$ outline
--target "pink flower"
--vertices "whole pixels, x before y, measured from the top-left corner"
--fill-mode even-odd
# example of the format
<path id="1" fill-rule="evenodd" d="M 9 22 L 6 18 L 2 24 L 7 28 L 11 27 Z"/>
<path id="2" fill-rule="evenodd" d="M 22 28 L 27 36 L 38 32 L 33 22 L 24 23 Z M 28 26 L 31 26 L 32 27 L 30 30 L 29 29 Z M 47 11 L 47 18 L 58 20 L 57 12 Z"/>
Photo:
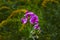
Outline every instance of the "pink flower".
<path id="1" fill-rule="evenodd" d="M 38 16 L 36 15 L 32 12 L 28 12 L 24 15 L 26 18 L 30 17 L 30 22 L 31 24 L 38 23 Z"/>
<path id="2" fill-rule="evenodd" d="M 35 15 L 30 18 L 30 22 L 31 24 L 35 24 L 38 23 L 39 19 L 38 21 L 38 16 Z"/>
<path id="3" fill-rule="evenodd" d="M 24 15 L 26 18 L 31 17 L 35 15 L 33 12 L 28 12 Z"/>
<path id="4" fill-rule="evenodd" d="M 21 18 L 22 23 L 25 24 L 26 24 L 28 19 L 26 18 Z"/>
<path id="5" fill-rule="evenodd" d="M 38 16 L 32 12 L 26 12 L 26 14 L 24 15 L 24 18 L 21 19 L 21 20 L 23 24 L 26 24 L 28 20 L 28 19 L 30 17 L 30 20 L 29 20 L 31 24 L 33 24 L 34 25 L 34 29 L 37 29 L 40 30 L 40 27 L 38 21 L 39 21 Z M 34 24 L 35 24 L 35 25 Z"/>
<path id="6" fill-rule="evenodd" d="M 40 28 L 39 24 L 35 24 L 37 25 L 34 25 L 34 29 L 40 30 Z"/>

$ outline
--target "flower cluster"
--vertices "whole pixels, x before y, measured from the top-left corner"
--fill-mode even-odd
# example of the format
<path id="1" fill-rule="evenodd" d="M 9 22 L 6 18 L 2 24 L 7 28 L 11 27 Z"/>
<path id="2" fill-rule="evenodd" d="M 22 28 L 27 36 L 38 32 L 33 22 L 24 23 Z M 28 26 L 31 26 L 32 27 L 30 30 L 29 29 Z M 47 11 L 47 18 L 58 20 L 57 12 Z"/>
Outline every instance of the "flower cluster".
<path id="1" fill-rule="evenodd" d="M 21 18 L 22 23 L 25 24 L 27 23 L 28 19 L 31 19 L 29 20 L 32 25 L 34 25 L 34 29 L 36 29 L 40 30 L 40 27 L 38 22 L 39 20 L 37 15 L 32 12 L 26 12 L 26 15 L 25 13 L 24 18 Z"/>

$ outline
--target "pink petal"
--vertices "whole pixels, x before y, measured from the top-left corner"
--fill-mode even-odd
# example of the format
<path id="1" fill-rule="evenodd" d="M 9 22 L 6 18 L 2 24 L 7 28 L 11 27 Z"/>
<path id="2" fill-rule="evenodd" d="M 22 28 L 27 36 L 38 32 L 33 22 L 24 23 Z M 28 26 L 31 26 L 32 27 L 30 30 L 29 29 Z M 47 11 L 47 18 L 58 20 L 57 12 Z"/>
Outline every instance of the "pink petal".
<path id="1" fill-rule="evenodd" d="M 39 24 L 35 24 L 37 25 L 34 25 L 34 29 L 36 29 L 40 30 L 40 28 Z"/>
<path id="2" fill-rule="evenodd" d="M 21 20 L 23 24 L 26 24 L 27 22 L 27 18 L 22 18 Z"/>
<path id="3" fill-rule="evenodd" d="M 35 15 L 33 12 L 27 12 L 24 16 L 27 18 Z"/>
<path id="4" fill-rule="evenodd" d="M 30 19 L 30 23 L 33 24 L 34 24 L 38 23 L 39 19 L 38 21 L 38 16 L 34 15 L 36 16 L 32 16 Z"/>

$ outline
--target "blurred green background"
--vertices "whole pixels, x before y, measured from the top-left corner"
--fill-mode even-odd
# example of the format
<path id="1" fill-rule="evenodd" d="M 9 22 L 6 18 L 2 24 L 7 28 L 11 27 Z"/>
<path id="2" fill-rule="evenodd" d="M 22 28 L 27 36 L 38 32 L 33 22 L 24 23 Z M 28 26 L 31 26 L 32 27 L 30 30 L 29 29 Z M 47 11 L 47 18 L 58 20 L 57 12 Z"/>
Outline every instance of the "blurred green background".
<path id="1" fill-rule="evenodd" d="M 60 0 L 0 0 L 0 40 L 60 40 Z M 37 33 L 35 33 L 34 35 L 32 35 L 34 33 L 32 32 L 32 34 L 30 33 L 33 30 L 33 25 L 31 25 L 29 22 L 25 25 L 25 28 L 21 31 L 18 30 L 22 27 L 21 19 L 24 16 L 24 13 L 23 12 L 20 12 L 15 15 L 15 16 L 12 17 L 13 17 L 7 20 L 6 20 L 8 17 L 14 10 L 18 10 L 18 9 L 26 9 L 35 13 L 35 14 L 38 15 L 39 18 L 39 24 L 41 29 L 41 32 L 39 33 L 37 32 Z M 34 36 L 35 35 L 36 36 L 36 34 L 37 34 L 38 37 L 37 39 L 33 39 L 32 36 Z M 1 26 L 2 21 L 6 20 L 6 23 L 2 24 L 2 26 Z M 32 35 L 32 36 L 31 36 Z M 31 36 L 31 37 L 30 37 Z"/>

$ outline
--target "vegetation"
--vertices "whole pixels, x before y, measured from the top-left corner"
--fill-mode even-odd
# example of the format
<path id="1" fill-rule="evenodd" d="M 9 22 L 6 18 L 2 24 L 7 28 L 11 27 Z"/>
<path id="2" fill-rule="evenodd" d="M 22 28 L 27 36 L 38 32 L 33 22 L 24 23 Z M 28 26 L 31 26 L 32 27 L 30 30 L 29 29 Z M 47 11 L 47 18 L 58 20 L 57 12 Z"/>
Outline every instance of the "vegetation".
<path id="1" fill-rule="evenodd" d="M 60 0 L 0 0 L 0 40 L 59 40 L 60 38 Z M 25 10 L 31 11 L 35 13 L 39 18 L 40 31 L 36 30 L 33 29 L 33 25 L 28 22 L 27 24 L 23 25 L 22 26 L 21 20 L 21 18 L 24 16 L 25 12 L 24 14 Z M 22 27 L 23 27 L 23 30 L 19 31 L 21 28 Z"/>

